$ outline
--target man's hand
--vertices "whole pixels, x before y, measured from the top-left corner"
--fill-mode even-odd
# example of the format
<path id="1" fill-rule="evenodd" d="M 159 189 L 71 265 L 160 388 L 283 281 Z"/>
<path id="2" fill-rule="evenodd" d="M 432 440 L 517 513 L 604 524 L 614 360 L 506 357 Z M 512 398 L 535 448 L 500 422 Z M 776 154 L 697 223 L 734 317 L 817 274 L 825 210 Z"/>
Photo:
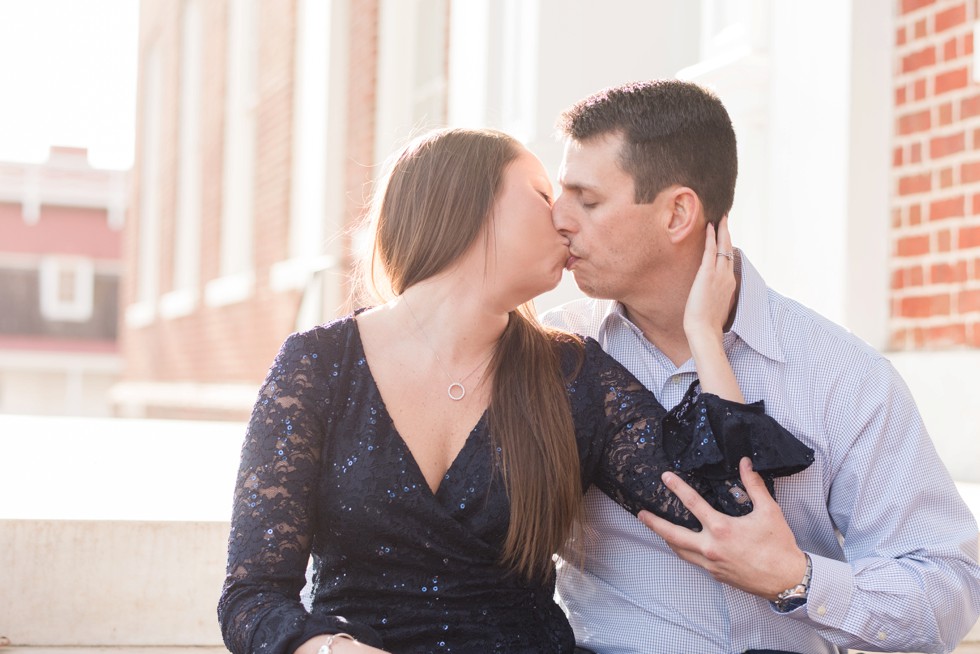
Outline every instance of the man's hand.
<path id="1" fill-rule="evenodd" d="M 703 568 L 719 581 L 771 601 L 782 591 L 799 583 L 805 574 L 807 557 L 801 550 L 778 505 L 770 495 L 761 476 L 754 472 L 748 458 L 743 458 L 740 464 L 740 476 L 753 504 L 753 511 L 746 516 L 732 517 L 716 511 L 697 492 L 675 475 L 668 472 L 663 475 L 664 482 L 702 524 L 702 531 L 696 532 L 669 522 L 646 511 L 639 513 L 640 520 L 663 539 L 680 558 Z"/>

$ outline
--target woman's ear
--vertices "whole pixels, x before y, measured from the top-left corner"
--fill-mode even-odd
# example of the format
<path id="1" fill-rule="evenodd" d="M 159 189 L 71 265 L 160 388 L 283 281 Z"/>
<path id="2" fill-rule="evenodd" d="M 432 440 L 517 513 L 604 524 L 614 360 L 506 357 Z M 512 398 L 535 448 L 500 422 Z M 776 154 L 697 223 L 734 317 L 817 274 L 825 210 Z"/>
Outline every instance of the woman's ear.
<path id="1" fill-rule="evenodd" d="M 680 186 L 669 191 L 670 197 L 671 216 L 668 225 L 668 237 L 672 243 L 678 244 L 687 239 L 690 234 L 695 233 L 702 234 L 705 227 L 701 202 L 698 196 L 691 188 Z"/>

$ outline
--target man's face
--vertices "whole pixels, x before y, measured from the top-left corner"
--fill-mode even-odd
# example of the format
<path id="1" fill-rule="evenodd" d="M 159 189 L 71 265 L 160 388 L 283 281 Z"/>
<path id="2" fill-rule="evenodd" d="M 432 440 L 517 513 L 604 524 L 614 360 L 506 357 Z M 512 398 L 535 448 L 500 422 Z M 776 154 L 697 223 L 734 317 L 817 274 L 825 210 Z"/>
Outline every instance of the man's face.
<path id="1" fill-rule="evenodd" d="M 615 299 L 628 304 L 631 297 L 638 293 L 651 291 L 650 282 L 666 245 L 656 217 L 665 210 L 666 194 L 662 193 L 650 204 L 635 204 L 633 177 L 620 167 L 619 156 L 624 138 L 618 134 L 606 134 L 581 143 L 567 138 L 559 178 L 562 192 L 553 207 L 553 220 L 557 229 L 569 239 L 571 256 L 566 267 L 574 274 L 578 287 L 590 297 Z"/>

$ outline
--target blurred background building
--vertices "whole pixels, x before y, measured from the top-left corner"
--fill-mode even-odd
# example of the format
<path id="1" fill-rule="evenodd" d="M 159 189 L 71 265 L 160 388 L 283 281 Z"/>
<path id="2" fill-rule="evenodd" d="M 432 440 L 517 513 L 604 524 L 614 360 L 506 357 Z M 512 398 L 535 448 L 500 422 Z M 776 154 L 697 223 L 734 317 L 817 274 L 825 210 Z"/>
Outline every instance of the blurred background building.
<path id="1" fill-rule="evenodd" d="M 922 407 L 942 449 L 947 425 L 980 425 L 975 402 L 959 403 L 950 419 L 950 395 L 929 397 L 947 384 L 953 400 L 975 386 L 971 373 L 980 361 L 980 169 L 980 87 L 974 79 L 973 31 L 978 11 L 974 0 L 889 0 L 782 3 L 771 0 L 631 1 L 598 4 L 584 0 L 223 0 L 143 1 L 141 8 L 137 154 L 131 182 L 120 328 L 125 371 L 111 398 L 120 416 L 245 417 L 257 386 L 286 333 L 347 312 L 354 236 L 378 163 L 416 131 L 439 124 L 493 126 L 517 135 L 556 173 L 561 151 L 551 129 L 558 113 L 577 99 L 606 86 L 631 80 L 677 76 L 702 82 L 716 89 L 731 111 L 740 142 L 740 177 L 732 219 L 734 236 L 773 286 L 842 324 L 894 358 L 926 406 L 935 400 L 943 411 Z M 570 278 L 538 301 L 541 309 L 578 295 Z"/>
<path id="2" fill-rule="evenodd" d="M 85 150 L 54 147 L 44 163 L 0 162 L 0 413 L 13 411 L 35 414 L 109 416 L 108 389 L 118 381 L 122 366 L 117 343 L 119 284 L 122 265 L 121 237 L 125 208 L 125 176 L 123 172 L 92 169 Z"/>

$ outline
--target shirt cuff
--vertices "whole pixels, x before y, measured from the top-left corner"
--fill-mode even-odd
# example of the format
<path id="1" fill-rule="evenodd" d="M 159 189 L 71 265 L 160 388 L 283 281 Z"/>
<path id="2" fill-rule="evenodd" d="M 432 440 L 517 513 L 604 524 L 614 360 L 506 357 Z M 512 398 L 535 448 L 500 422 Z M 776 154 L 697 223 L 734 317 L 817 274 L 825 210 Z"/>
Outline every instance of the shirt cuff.
<path id="1" fill-rule="evenodd" d="M 849 613 L 854 586 L 853 571 L 848 563 L 808 553 L 812 563 L 812 574 L 807 595 L 807 602 L 801 607 L 781 614 L 808 621 L 817 626 L 836 628 L 843 624 Z M 774 605 L 772 605 L 772 611 L 777 612 Z"/>

